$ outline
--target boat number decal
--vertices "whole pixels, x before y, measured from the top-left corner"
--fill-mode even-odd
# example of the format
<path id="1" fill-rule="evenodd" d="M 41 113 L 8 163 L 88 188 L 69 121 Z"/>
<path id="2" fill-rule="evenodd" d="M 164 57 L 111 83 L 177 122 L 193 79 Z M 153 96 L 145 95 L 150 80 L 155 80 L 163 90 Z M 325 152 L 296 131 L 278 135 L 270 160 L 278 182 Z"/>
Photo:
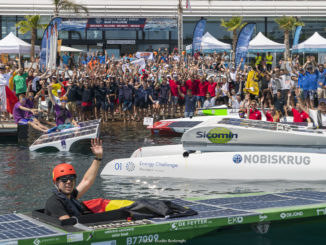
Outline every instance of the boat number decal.
<path id="1" fill-rule="evenodd" d="M 207 138 L 210 142 L 220 144 L 225 144 L 232 140 L 233 139 L 238 139 L 238 134 L 233 134 L 229 129 L 220 127 L 219 127 L 212 129 L 208 132 L 204 131 L 200 131 L 196 133 L 196 138 Z"/>
<path id="2" fill-rule="evenodd" d="M 122 163 L 115 163 L 114 167 L 116 171 L 117 170 L 122 170 Z"/>
<path id="3" fill-rule="evenodd" d="M 241 164 L 239 163 L 248 164 L 276 164 L 291 165 L 289 164 L 296 165 L 310 165 L 312 159 L 308 156 L 287 155 L 267 154 L 236 154 L 234 155 L 233 155 L 232 159 L 235 164 Z"/>
<path id="4" fill-rule="evenodd" d="M 144 235 L 128 237 L 126 239 L 126 244 L 129 245 L 137 244 L 148 243 L 158 242 L 159 238 L 159 235 L 157 234 L 152 234 L 148 235 Z"/>

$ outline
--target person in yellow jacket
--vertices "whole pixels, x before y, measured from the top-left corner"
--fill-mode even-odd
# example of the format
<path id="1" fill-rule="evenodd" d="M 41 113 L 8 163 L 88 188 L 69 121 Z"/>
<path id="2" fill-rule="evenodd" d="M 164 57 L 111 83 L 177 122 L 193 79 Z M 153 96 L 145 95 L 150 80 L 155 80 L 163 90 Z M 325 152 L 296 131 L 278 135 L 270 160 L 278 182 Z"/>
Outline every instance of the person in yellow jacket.
<path id="1" fill-rule="evenodd" d="M 260 54 L 258 52 L 255 58 L 255 67 L 260 66 L 262 61 L 262 58 Z"/>
<path id="2" fill-rule="evenodd" d="M 273 56 L 272 56 L 270 52 L 269 51 L 266 57 L 266 66 L 268 71 L 271 71 L 272 69 Z"/>
<path id="3" fill-rule="evenodd" d="M 258 73 L 255 69 L 248 72 L 247 80 L 245 84 L 245 88 L 242 90 L 246 93 L 249 93 L 254 96 L 258 96 L 259 94 L 259 83 L 260 76 L 259 71 Z"/>

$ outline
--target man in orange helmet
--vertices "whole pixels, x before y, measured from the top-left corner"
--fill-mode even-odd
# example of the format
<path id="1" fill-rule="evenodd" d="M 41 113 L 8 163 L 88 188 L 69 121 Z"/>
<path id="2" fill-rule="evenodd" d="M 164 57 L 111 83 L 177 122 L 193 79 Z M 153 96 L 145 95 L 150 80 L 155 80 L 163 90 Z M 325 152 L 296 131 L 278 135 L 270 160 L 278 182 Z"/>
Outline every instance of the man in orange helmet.
<path id="1" fill-rule="evenodd" d="M 102 141 L 98 139 L 91 139 L 91 149 L 95 157 L 91 165 L 84 175 L 80 183 L 76 186 L 76 172 L 73 166 L 67 163 L 63 163 L 56 166 L 53 171 L 53 181 L 55 185 L 54 194 L 47 200 L 45 208 L 45 214 L 58 218 L 60 220 L 68 219 L 73 216 L 79 216 L 83 214 L 83 206 L 76 200 L 80 199 L 93 184 L 96 178 L 97 174 L 102 158 L 103 152 Z"/>

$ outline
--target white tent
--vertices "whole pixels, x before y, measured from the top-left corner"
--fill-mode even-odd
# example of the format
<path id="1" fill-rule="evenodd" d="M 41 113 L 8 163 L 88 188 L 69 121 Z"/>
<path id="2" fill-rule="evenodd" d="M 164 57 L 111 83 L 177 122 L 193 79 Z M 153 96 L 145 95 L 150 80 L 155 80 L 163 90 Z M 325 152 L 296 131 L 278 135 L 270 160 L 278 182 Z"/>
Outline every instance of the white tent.
<path id="1" fill-rule="evenodd" d="M 61 46 L 61 52 L 87 52 L 79 49 L 78 49 L 70 47 L 65 46 Z"/>
<path id="2" fill-rule="evenodd" d="M 218 40 L 214 37 L 208 32 L 207 32 L 203 35 L 201 43 L 201 52 L 206 53 L 210 53 L 215 51 L 219 52 L 226 51 L 230 51 L 231 49 L 231 45 L 226 43 L 224 43 Z M 190 53 L 192 50 L 192 45 L 187 45 L 186 48 L 187 53 Z"/>
<path id="3" fill-rule="evenodd" d="M 11 32 L 8 35 L 1 40 L 0 41 L 0 53 L 17 54 L 30 54 L 31 48 L 31 44 L 28 43 L 22 40 L 17 37 Z M 38 53 L 39 53 L 40 49 L 38 46 L 35 46 L 35 52 Z"/>
<path id="4" fill-rule="evenodd" d="M 281 44 L 273 41 L 269 39 L 260 32 L 249 42 L 248 52 L 284 52 L 285 50 L 285 44 Z"/>
<path id="5" fill-rule="evenodd" d="M 292 48 L 292 52 L 325 52 L 326 50 L 326 39 L 319 35 L 318 32 L 315 32 L 312 36 L 303 42 L 299 44 Z"/>

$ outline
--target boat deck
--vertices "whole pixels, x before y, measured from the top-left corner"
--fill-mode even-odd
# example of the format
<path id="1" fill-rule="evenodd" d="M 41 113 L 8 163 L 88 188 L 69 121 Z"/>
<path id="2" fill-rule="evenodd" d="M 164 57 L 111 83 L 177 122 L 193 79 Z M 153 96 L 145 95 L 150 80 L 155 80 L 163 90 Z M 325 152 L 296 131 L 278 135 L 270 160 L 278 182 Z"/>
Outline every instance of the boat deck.
<path id="1" fill-rule="evenodd" d="M 156 218 L 151 220 L 129 221 L 102 222 L 99 224 L 90 223 L 77 224 L 73 227 L 74 233 L 71 226 L 57 228 L 22 214 L 9 214 L 0 216 L 0 244 L 4 243 L 11 244 L 65 244 L 71 242 L 78 242 L 75 244 L 96 244 L 93 242 L 101 242 L 106 241 L 106 244 L 112 245 L 121 244 L 151 244 L 160 242 L 161 244 L 170 243 L 168 240 L 175 239 L 183 239 L 188 241 L 196 237 L 204 235 L 217 229 L 241 225 L 249 225 L 260 235 L 268 233 L 268 229 L 273 229 L 273 223 L 277 224 L 282 223 L 292 225 L 287 221 L 294 220 L 298 223 L 302 220 L 310 219 L 312 223 L 317 222 L 322 222 L 326 223 L 326 192 L 310 191 L 291 191 L 279 193 L 268 193 L 229 195 L 214 198 L 200 199 L 188 199 L 190 200 L 176 199 L 172 201 L 178 204 L 191 208 L 197 211 L 197 215 L 172 219 Z"/>

